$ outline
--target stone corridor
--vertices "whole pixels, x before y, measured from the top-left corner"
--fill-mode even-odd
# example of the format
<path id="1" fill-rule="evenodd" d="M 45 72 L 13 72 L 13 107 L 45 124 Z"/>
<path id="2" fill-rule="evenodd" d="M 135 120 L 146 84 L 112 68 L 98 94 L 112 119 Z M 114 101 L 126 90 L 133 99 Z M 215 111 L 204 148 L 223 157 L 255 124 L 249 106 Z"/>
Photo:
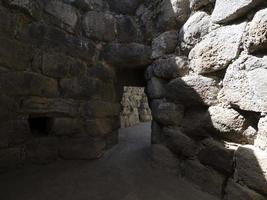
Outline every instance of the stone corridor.
<path id="1" fill-rule="evenodd" d="M 44 166 L 33 166 L 20 170 L 9 172 L 1 175 L 0 184 L 0 199 L 3 200 L 67 200 L 215 200 L 216 198 L 202 192 L 198 190 L 189 183 L 182 179 L 178 178 L 171 173 L 161 169 L 152 167 L 151 163 L 150 148 L 150 123 L 143 123 L 133 127 L 120 130 L 120 140 L 118 145 L 106 153 L 104 157 L 99 160 L 93 161 L 60 161 Z"/>

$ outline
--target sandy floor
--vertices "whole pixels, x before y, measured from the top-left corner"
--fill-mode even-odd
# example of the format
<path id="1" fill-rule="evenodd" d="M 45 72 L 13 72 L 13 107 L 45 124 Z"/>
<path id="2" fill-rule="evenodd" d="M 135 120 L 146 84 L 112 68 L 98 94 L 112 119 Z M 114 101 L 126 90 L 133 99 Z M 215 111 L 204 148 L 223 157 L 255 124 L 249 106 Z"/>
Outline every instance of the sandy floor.
<path id="1" fill-rule="evenodd" d="M 120 135 L 120 141 L 118 145 L 104 155 L 102 159 L 95 161 L 61 161 L 45 166 L 35 166 L 22 170 L 5 173 L 0 175 L 0 199 L 3 200 L 215 200 L 215 198 L 203 193 L 195 188 L 189 183 L 167 172 L 157 169 L 151 167 L 150 156 L 150 123 L 144 123 L 133 127 L 121 130 Z"/>

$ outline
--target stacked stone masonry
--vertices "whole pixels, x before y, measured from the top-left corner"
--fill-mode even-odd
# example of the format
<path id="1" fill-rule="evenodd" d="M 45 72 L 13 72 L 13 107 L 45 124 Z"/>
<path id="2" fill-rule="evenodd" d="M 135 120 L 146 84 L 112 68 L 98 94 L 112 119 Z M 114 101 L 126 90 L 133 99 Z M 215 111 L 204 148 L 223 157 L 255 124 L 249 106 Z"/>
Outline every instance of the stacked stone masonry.
<path id="1" fill-rule="evenodd" d="M 48 163 L 58 159 L 92 159 L 101 157 L 106 150 L 117 143 L 122 98 L 124 86 L 145 86 L 152 114 L 152 145 L 153 159 L 160 164 L 178 170 L 180 175 L 193 182 L 203 190 L 224 200 L 267 200 L 267 75 L 267 4 L 265 0 L 120 0 L 0 0 L 0 171 L 16 168 L 29 163 Z"/>
<path id="2" fill-rule="evenodd" d="M 151 112 L 148 104 L 148 100 L 143 88 L 137 87 L 124 87 L 124 91 L 123 96 L 121 102 L 122 110 L 120 115 L 121 125 L 122 128 L 129 127 L 133 126 L 141 122 L 148 122 L 152 120 Z"/>

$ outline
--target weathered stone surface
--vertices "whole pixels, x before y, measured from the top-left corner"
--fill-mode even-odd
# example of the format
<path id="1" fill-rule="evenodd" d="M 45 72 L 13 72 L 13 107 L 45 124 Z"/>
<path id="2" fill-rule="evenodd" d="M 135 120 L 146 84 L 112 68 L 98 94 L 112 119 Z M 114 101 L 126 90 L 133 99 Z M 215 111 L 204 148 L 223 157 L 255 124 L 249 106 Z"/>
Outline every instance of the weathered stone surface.
<path id="1" fill-rule="evenodd" d="M 259 147 L 261 149 L 266 151 L 267 153 L 267 118 L 266 116 L 264 117 L 259 120 L 258 127 L 258 131 L 255 141 L 255 146 Z"/>
<path id="2" fill-rule="evenodd" d="M 196 10 L 200 9 L 205 6 L 209 4 L 210 3 L 212 3 L 216 0 L 190 0 L 190 9 L 192 10 Z"/>
<path id="3" fill-rule="evenodd" d="M 38 14 L 38 9 L 40 9 L 37 1 L 25 0 L 4 0 L 5 3 L 9 6 L 14 7 L 20 9 L 26 13 L 27 14 L 33 17 L 36 17 Z"/>
<path id="4" fill-rule="evenodd" d="M 150 55 L 151 57 L 151 48 L 148 46 L 142 44 L 136 43 L 123 44 L 117 43 L 112 43 L 106 47 L 102 53 L 102 56 L 105 61 L 115 67 L 129 68 L 142 67 L 149 65 L 151 62 Z"/>
<path id="5" fill-rule="evenodd" d="M 205 12 L 200 11 L 195 13 L 194 13 L 187 21 L 180 30 L 179 35 L 179 39 L 181 43 L 180 45 L 183 52 L 189 53 L 190 50 L 199 42 L 200 42 L 203 37 L 207 34 L 208 34 L 210 25 L 210 16 Z"/>
<path id="6" fill-rule="evenodd" d="M 159 13 L 157 22 L 157 26 L 162 32 L 167 30 L 176 29 L 180 26 L 186 21 L 189 16 L 190 13 L 189 2 L 188 0 L 164 0 L 160 2 L 159 9 Z"/>
<path id="7" fill-rule="evenodd" d="M 7 72 L 9 73 L 0 74 L 0 91 L 1 91 L 7 94 L 14 95 L 27 95 L 51 97 L 56 97 L 58 94 L 58 88 L 57 81 L 54 79 L 46 77 L 36 73 L 28 72 Z"/>
<path id="8" fill-rule="evenodd" d="M 50 163 L 54 161 L 58 158 L 58 142 L 57 138 L 53 137 L 46 137 L 42 138 L 37 138 L 32 140 L 26 144 L 26 160 L 33 163 L 40 164 L 45 164 Z"/>
<path id="9" fill-rule="evenodd" d="M 231 25 L 222 27 L 215 30 L 206 35 L 203 40 L 196 45 L 190 52 L 189 56 L 190 62 L 190 66 L 192 70 L 199 74 L 203 74 L 217 71 L 226 68 L 231 62 L 233 60 L 239 56 L 240 50 L 239 48 L 241 44 L 243 34 L 245 30 L 246 24 L 244 21 L 244 23 Z"/>
<path id="10" fill-rule="evenodd" d="M 92 78 L 85 76 L 81 76 L 83 77 L 68 78 L 62 79 L 60 82 L 61 91 L 63 96 L 66 97 L 86 98 L 93 99 L 98 99 L 114 101 L 115 97 L 115 92 L 114 85 L 111 83 L 106 83 L 100 80 L 93 78 Z"/>
<path id="11" fill-rule="evenodd" d="M 88 119 L 86 120 L 84 125 L 85 127 L 85 134 L 91 136 L 96 137 L 100 137 L 105 136 L 120 128 L 120 120 L 116 118 L 99 118 L 97 119 Z"/>
<path id="12" fill-rule="evenodd" d="M 99 63 L 87 69 L 87 75 L 90 77 L 99 79 L 105 81 L 111 81 L 115 79 L 116 77 L 116 75 L 114 69 L 112 67 Z"/>
<path id="13" fill-rule="evenodd" d="M 265 197 L 246 187 L 242 186 L 237 183 L 233 182 L 235 181 L 231 179 L 229 179 L 226 186 L 224 200 L 263 200 L 267 199 Z"/>
<path id="14" fill-rule="evenodd" d="M 0 37 L 0 44 L 1 42 L 0 51 L 0 64 L 1 66 L 11 70 L 15 70 L 22 71 L 30 67 L 31 61 L 33 57 L 33 51 L 32 47 L 18 42 L 6 39 L 1 39 Z"/>
<path id="15" fill-rule="evenodd" d="M 76 11 L 75 8 L 69 5 L 62 2 L 63 1 L 51 0 L 46 4 L 45 9 L 46 12 L 60 20 L 63 23 L 69 26 L 72 30 L 74 29 L 76 25 L 78 20 L 78 16 Z"/>
<path id="16" fill-rule="evenodd" d="M 85 74 L 87 65 L 81 61 L 77 59 L 74 59 L 70 57 L 63 54 L 52 52 L 48 53 L 44 53 L 42 56 L 41 60 L 37 61 L 36 59 L 35 64 L 37 69 L 38 66 L 44 74 L 51 77 L 56 78 L 62 78 L 67 77 L 78 76 L 84 74 Z"/>
<path id="17" fill-rule="evenodd" d="M 184 114 L 184 107 L 181 105 L 173 104 L 175 103 L 166 102 L 159 100 L 153 100 L 152 103 L 152 107 L 151 105 L 153 119 L 159 123 L 167 126 L 170 125 L 180 125 L 181 122 Z"/>
<path id="18" fill-rule="evenodd" d="M 176 31 L 169 31 L 163 33 L 157 37 L 152 41 L 152 56 L 151 54 L 152 59 L 155 59 L 167 54 L 173 53 L 178 43 L 178 35 Z"/>
<path id="19" fill-rule="evenodd" d="M 84 10 L 82 11 L 96 10 L 100 9 L 104 7 L 104 3 L 103 0 L 67 0 L 70 2 L 78 8 Z"/>
<path id="20" fill-rule="evenodd" d="M 185 133 L 191 137 L 204 138 L 209 137 L 210 134 L 214 134 L 208 129 L 206 128 L 211 124 L 210 119 L 210 117 L 208 113 L 207 108 L 200 106 L 202 107 L 189 107 L 185 110 L 185 114 L 181 125 L 181 131 Z"/>
<path id="21" fill-rule="evenodd" d="M 165 80 L 154 77 L 153 76 L 149 82 L 148 80 L 147 87 L 147 94 L 149 98 L 153 99 L 157 99 L 164 98 L 164 97 L 166 93 L 166 89 L 165 89 L 167 82 Z"/>
<path id="22" fill-rule="evenodd" d="M 19 120 L 7 120 L 0 122 L 0 148 L 6 148 L 9 146 L 21 144 L 30 137 L 30 128 L 27 120 L 21 119 L 17 119 Z"/>
<path id="23" fill-rule="evenodd" d="M 116 20 L 111 14 L 102 12 L 90 11 L 84 16 L 83 23 L 83 28 L 87 37 L 98 40 L 103 41 L 111 41 L 115 39 L 116 21 Z"/>
<path id="24" fill-rule="evenodd" d="M 60 118 L 54 118 L 51 127 L 51 134 L 53 134 L 57 136 L 74 136 L 80 134 L 80 135 L 85 134 L 84 128 L 83 125 L 84 124 L 82 120 L 83 119 L 75 118 L 70 118 L 62 117 Z"/>
<path id="25" fill-rule="evenodd" d="M 118 13 L 127 14 L 134 14 L 135 12 L 135 11 L 142 1 L 143 0 L 108 0 L 108 3 L 111 9 L 112 10 Z"/>
<path id="26" fill-rule="evenodd" d="M 154 144 L 159 144 L 161 143 L 162 135 L 162 129 L 158 123 L 154 120 L 152 120 L 151 127 L 151 143 Z"/>
<path id="27" fill-rule="evenodd" d="M 213 169 L 206 167 L 197 161 L 195 160 L 186 160 L 184 164 L 182 172 L 184 177 L 199 186 L 202 190 L 218 197 L 221 197 L 223 189 L 223 184 L 225 180 L 225 177 L 224 177 Z"/>
<path id="28" fill-rule="evenodd" d="M 23 160 L 22 153 L 22 148 L 20 147 L 13 147 L 15 148 L 11 148 L 0 150 L 0 172 L 6 171 L 12 169 L 16 169 L 21 164 Z"/>
<path id="29" fill-rule="evenodd" d="M 232 141 L 237 142 L 247 141 L 247 140 L 243 134 L 244 131 L 247 127 L 246 119 L 243 116 L 233 109 L 229 108 L 225 108 L 218 106 L 210 106 L 208 110 L 210 116 L 211 124 L 212 128 L 216 129 L 219 133 L 221 135 L 219 136 Z"/>
<path id="30" fill-rule="evenodd" d="M 252 21 L 250 22 L 247 35 L 247 43 L 246 45 L 249 51 L 250 52 L 254 52 L 260 50 L 266 50 L 267 48 L 267 9 L 263 9 L 263 10 L 258 11 L 255 15 Z"/>
<path id="31" fill-rule="evenodd" d="M 170 128 L 164 127 L 166 128 L 163 128 L 162 132 L 165 138 L 167 144 L 170 149 L 174 152 L 180 156 L 184 157 L 191 158 L 195 157 L 197 153 L 197 147 L 194 141 L 189 137 L 183 133 L 181 132 L 179 128 Z"/>
<path id="32" fill-rule="evenodd" d="M 179 160 L 176 155 L 171 152 L 166 146 L 159 144 L 153 144 L 151 148 L 152 154 L 152 160 L 156 165 L 156 167 L 160 167 L 164 169 L 178 170 L 179 164 L 180 164 Z"/>
<path id="33" fill-rule="evenodd" d="M 154 75 L 160 78 L 167 79 L 172 79 L 174 78 L 183 76 L 189 73 L 189 66 L 188 61 L 186 57 L 173 56 L 169 56 L 171 57 L 159 59 L 155 61 L 152 65 Z"/>
<path id="34" fill-rule="evenodd" d="M 223 173 L 232 174 L 234 165 L 233 166 L 234 151 L 230 149 L 227 149 L 224 144 L 216 141 L 212 139 L 204 139 L 206 140 L 202 141 L 203 146 L 198 155 L 198 157 L 201 163 L 205 165 L 208 165 L 219 171 Z"/>
<path id="35" fill-rule="evenodd" d="M 5 120 L 12 119 L 16 118 L 19 108 L 19 104 L 15 101 L 15 99 L 10 97 L 6 95 L 0 95 L 0 120 Z"/>
<path id="36" fill-rule="evenodd" d="M 236 152 L 235 155 L 236 164 L 235 177 L 237 181 L 240 181 L 252 189 L 261 193 L 265 195 L 267 194 L 267 176 L 266 172 L 267 168 L 267 153 L 266 153 L 255 147 L 250 145 L 245 145 L 247 146 L 239 147 Z"/>
<path id="37" fill-rule="evenodd" d="M 117 25 L 118 41 L 123 43 L 132 42 L 137 42 L 138 40 L 138 26 L 136 22 L 134 17 L 126 16 L 128 15 L 125 15 L 118 17 L 117 21 Z"/>
<path id="38" fill-rule="evenodd" d="M 98 158 L 102 156 L 104 152 L 105 146 L 105 141 L 101 139 L 95 139 L 88 137 L 83 137 L 79 138 L 65 139 L 60 140 L 59 153 L 60 156 L 65 159 L 83 159 L 85 160 Z"/>
<path id="39" fill-rule="evenodd" d="M 223 100 L 228 102 L 233 105 L 237 106 L 242 109 L 251 111 L 262 112 L 267 112 L 267 101 L 266 103 L 267 96 L 266 87 L 267 83 L 266 79 L 267 57 L 265 56 L 262 58 L 253 56 L 243 55 L 231 65 L 229 67 L 226 72 L 225 77 L 223 81 L 223 90 L 220 96 Z"/>
<path id="40" fill-rule="evenodd" d="M 221 0 L 217 0 L 215 6 L 215 8 L 212 14 L 212 21 L 216 23 L 226 23 L 243 16 L 256 6 L 263 2 L 262 0 L 240 0 L 236 2 L 235 1 Z"/>
<path id="41" fill-rule="evenodd" d="M 80 112 L 80 102 L 70 99 L 53 98 L 37 97 L 29 97 L 27 98 L 23 98 L 21 102 L 21 108 L 20 112 L 22 113 L 29 114 L 42 114 L 46 116 L 51 116 L 55 115 L 68 116 L 72 117 L 79 116 Z"/>
<path id="42" fill-rule="evenodd" d="M 87 117 L 91 118 L 95 117 L 98 118 L 111 117 L 118 116 L 121 110 L 121 105 L 118 103 L 114 103 L 105 101 L 97 100 L 92 100 L 90 101 L 89 101 L 81 103 L 81 114 L 85 115 Z"/>
<path id="43" fill-rule="evenodd" d="M 198 105 L 212 105 L 216 103 L 217 101 L 217 95 L 219 91 L 219 88 L 218 83 L 215 79 L 198 75 L 189 75 L 191 76 L 186 76 L 181 78 L 177 78 L 173 80 L 168 83 L 166 91 L 167 91 L 167 96 L 170 100 L 187 106 Z"/>

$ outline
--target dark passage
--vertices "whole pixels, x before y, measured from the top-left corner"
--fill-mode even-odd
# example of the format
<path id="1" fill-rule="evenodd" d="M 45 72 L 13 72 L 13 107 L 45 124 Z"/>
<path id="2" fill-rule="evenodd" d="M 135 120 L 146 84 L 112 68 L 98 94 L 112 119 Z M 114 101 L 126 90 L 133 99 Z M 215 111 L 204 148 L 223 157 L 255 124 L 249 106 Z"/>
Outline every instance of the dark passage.
<path id="1" fill-rule="evenodd" d="M 48 117 L 31 117 L 28 119 L 30 128 L 33 135 L 33 136 L 38 137 L 43 137 L 49 135 L 51 131 L 52 118 Z"/>

